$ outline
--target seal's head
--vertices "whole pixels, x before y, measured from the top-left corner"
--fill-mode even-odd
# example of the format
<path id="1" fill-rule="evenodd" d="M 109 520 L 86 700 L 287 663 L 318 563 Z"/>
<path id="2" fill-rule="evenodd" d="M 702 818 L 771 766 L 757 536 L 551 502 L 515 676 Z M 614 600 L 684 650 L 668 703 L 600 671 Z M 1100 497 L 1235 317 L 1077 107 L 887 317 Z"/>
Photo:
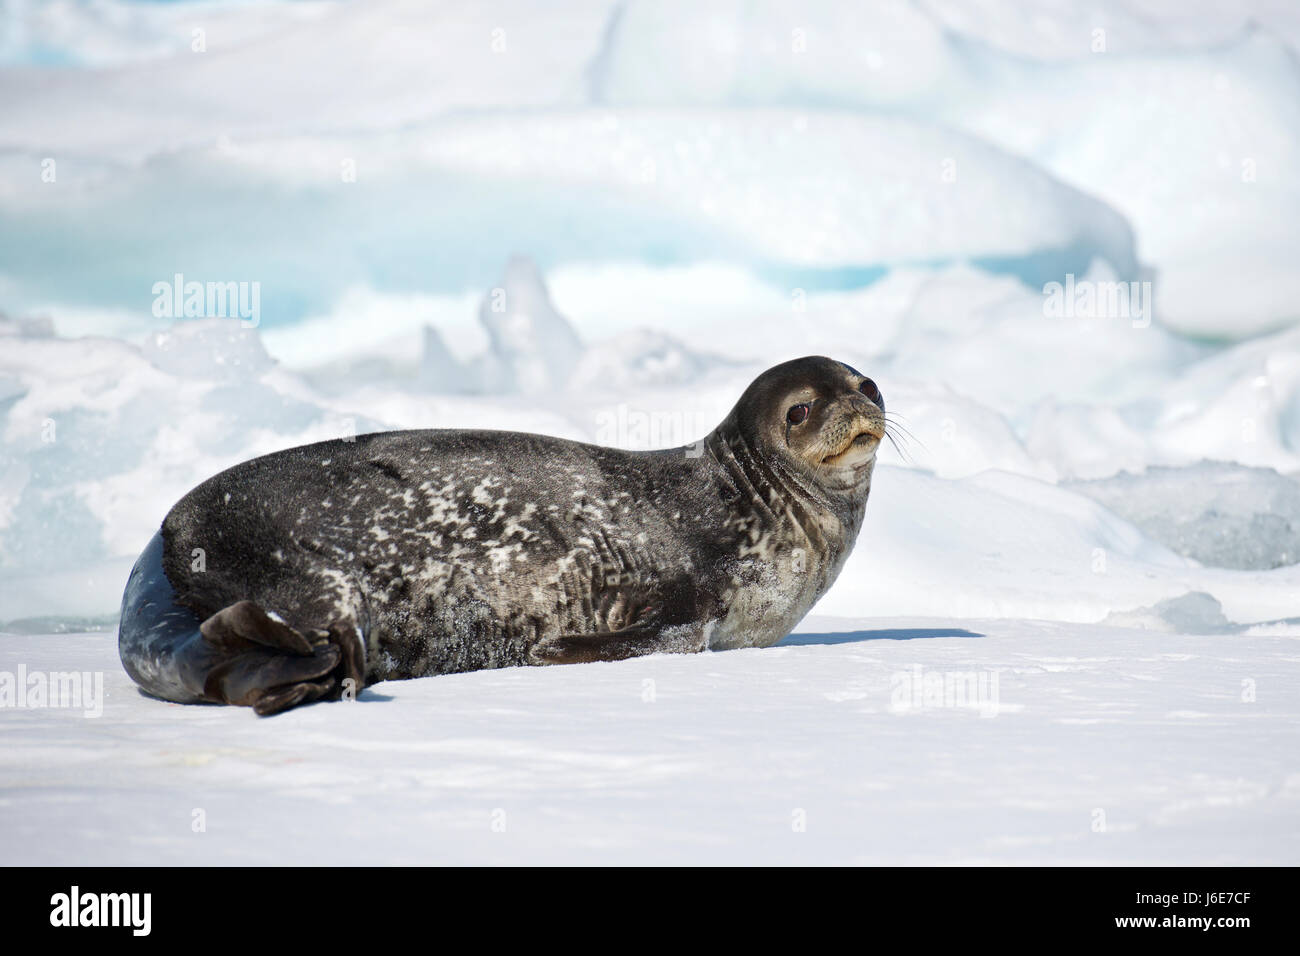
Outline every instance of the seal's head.
<path id="1" fill-rule="evenodd" d="M 782 462 L 826 491 L 853 495 L 867 493 L 878 449 L 886 431 L 883 396 L 876 383 L 847 364 L 816 355 L 786 362 L 763 373 L 749 386 L 730 416 L 730 424 L 763 460 Z"/>

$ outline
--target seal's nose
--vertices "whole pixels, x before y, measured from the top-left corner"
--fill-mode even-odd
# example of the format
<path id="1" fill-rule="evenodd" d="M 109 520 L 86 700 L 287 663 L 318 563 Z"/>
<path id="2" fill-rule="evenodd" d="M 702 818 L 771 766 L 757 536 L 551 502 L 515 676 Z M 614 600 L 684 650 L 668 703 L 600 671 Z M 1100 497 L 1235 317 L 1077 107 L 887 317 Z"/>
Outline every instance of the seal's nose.
<path id="1" fill-rule="evenodd" d="M 864 377 L 857 389 L 864 395 L 883 412 L 885 408 L 885 404 L 883 394 L 875 382 L 870 377 Z"/>
<path id="2" fill-rule="evenodd" d="M 856 421 L 855 426 L 858 431 L 865 431 L 880 440 L 884 439 L 886 427 L 883 396 L 880 391 L 870 379 L 866 379 L 856 391 L 848 393 L 844 398 L 851 408 Z"/>

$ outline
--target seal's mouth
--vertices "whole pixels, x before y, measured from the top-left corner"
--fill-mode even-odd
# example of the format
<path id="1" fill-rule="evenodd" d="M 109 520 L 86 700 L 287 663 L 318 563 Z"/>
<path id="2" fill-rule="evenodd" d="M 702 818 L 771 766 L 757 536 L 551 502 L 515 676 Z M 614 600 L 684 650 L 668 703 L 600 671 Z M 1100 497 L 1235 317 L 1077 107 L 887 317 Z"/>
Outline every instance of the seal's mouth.
<path id="1" fill-rule="evenodd" d="M 822 458 L 822 464 L 832 468 L 864 467 L 874 459 L 876 450 L 883 438 L 883 430 L 874 423 L 867 423 L 859 432 L 846 442 L 844 446 L 835 452 Z"/>

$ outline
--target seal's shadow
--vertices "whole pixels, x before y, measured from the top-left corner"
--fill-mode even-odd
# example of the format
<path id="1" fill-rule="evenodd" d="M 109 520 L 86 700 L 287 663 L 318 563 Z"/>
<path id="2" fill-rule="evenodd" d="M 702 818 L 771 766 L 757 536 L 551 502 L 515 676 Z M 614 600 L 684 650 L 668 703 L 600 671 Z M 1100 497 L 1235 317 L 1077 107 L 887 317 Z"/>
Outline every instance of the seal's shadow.
<path id="1" fill-rule="evenodd" d="M 978 638 L 986 635 L 959 628 L 886 628 L 886 629 L 816 634 L 805 633 L 788 635 L 775 646 L 837 645 L 875 640 L 894 640 L 898 641 L 931 638 Z"/>
<path id="2" fill-rule="evenodd" d="M 175 706 L 194 707 L 219 707 L 226 706 L 225 704 L 211 701 L 199 701 L 183 704 L 176 704 L 163 698 L 150 693 L 143 688 L 137 686 L 136 690 L 141 697 L 151 700 L 156 700 L 171 703 Z M 389 702 L 395 698 L 391 695 L 375 691 L 372 687 L 362 688 L 355 702 L 365 703 L 376 702 Z M 323 701 L 312 701 L 311 703 L 330 703 L 338 701 Z"/>

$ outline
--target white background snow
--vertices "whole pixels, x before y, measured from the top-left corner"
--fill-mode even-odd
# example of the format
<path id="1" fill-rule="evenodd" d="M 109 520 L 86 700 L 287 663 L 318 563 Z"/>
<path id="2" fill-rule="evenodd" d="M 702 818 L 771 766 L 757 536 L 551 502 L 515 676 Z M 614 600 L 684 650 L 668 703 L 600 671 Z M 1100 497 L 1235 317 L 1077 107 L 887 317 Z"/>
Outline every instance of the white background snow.
<path id="1" fill-rule="evenodd" d="M 1300 863 L 1300 75 L 1300 14 L 1292 3 L 776 2 L 178 2 L 0 2 L 0 672 L 102 672 L 104 711 L 0 706 L 0 862 L 943 862 Z M 279 448 L 372 429 L 502 427 L 635 448 L 686 444 L 712 429 L 757 372 L 784 359 L 820 352 L 873 375 L 906 430 L 883 453 L 860 542 L 840 580 L 796 634 L 774 649 L 563 668 L 512 670 L 375 686 L 354 705 L 315 706 L 261 722 L 244 709 L 172 706 L 138 696 L 116 661 L 115 614 L 129 565 L 178 496 L 220 468 Z M 156 315 L 154 285 L 184 280 L 259 284 L 259 320 Z M 1133 281 L 1153 295 L 1147 315 L 1053 311 L 1045 287 L 1068 279 L 1084 288 Z M 917 673 L 997 679 L 997 715 L 939 700 L 900 708 L 897 693 Z"/>

